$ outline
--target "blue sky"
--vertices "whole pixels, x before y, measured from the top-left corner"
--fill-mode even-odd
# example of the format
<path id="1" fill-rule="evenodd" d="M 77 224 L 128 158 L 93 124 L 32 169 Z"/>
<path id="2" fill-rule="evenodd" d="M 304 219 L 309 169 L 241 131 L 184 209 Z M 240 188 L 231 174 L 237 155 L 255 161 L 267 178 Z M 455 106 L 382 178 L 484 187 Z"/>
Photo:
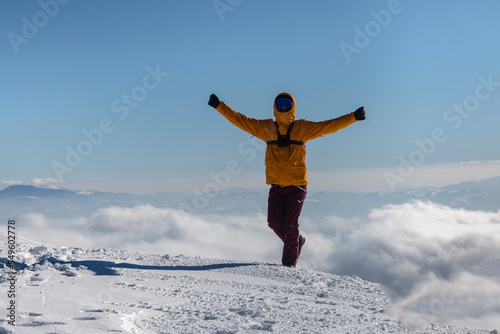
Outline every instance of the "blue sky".
<path id="1" fill-rule="evenodd" d="M 206 103 L 213 92 L 237 111 L 255 118 L 271 118 L 273 98 L 283 90 L 292 93 L 297 99 L 297 117 L 317 121 L 335 118 L 365 105 L 367 120 L 307 144 L 310 189 L 323 190 L 388 191 L 410 186 L 442 185 L 500 175 L 499 125 L 500 119 L 500 5 L 494 1 L 366 1 L 247 1 L 243 0 L 189 1 L 69 1 L 65 0 L 1 1 L 0 6 L 0 78 L 2 121 L 0 136 L 0 188 L 11 184 L 24 183 L 82 189 L 135 192 L 219 190 L 232 187 L 265 187 L 263 145 L 233 126 Z"/>

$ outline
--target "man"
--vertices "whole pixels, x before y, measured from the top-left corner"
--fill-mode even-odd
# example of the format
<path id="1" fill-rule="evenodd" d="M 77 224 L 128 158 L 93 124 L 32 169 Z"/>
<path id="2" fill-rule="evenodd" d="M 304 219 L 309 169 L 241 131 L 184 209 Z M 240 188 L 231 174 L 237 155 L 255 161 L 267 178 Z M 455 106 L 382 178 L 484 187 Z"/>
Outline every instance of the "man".
<path id="1" fill-rule="evenodd" d="M 305 163 L 306 148 L 304 142 L 328 134 L 333 133 L 365 118 L 364 107 L 360 107 L 356 111 L 334 119 L 321 122 L 313 122 L 302 119 L 295 121 L 296 102 L 293 96 L 288 93 L 280 93 L 274 101 L 274 111 L 275 121 L 271 119 L 260 120 L 247 117 L 235 111 L 219 100 L 215 94 L 211 95 L 208 104 L 220 113 L 234 125 L 267 143 L 265 158 L 266 172 L 266 183 L 271 185 L 268 201 L 268 225 L 283 242 L 282 265 L 295 268 L 302 247 L 306 239 L 300 235 L 298 221 L 307 192 L 307 171 Z"/>

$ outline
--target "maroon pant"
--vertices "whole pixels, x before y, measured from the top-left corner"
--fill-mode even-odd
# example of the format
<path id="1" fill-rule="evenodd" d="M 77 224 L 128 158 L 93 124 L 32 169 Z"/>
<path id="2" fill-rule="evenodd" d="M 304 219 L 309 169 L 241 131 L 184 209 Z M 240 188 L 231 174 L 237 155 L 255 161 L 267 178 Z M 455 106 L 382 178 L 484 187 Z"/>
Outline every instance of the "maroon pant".
<path id="1" fill-rule="evenodd" d="M 272 185 L 269 193 L 268 204 L 268 225 L 284 243 L 282 261 L 282 265 L 294 265 L 297 263 L 299 250 L 299 226 L 298 221 L 307 192 L 307 186 L 293 186 L 281 187 L 277 185 Z"/>

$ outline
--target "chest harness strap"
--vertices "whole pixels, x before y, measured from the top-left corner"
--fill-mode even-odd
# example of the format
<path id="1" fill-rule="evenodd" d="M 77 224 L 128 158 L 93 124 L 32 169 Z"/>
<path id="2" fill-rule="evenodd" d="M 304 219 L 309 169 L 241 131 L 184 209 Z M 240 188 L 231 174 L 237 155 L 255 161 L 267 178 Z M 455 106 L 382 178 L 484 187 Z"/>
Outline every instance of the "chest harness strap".
<path id="1" fill-rule="evenodd" d="M 304 142 L 300 141 L 292 140 L 290 140 L 290 134 L 294 124 L 294 122 L 292 122 L 287 131 L 286 135 L 281 135 L 279 131 L 279 128 L 276 122 L 275 123 L 277 130 L 278 140 L 274 140 L 268 141 L 265 143 L 268 145 L 273 145 L 277 144 L 279 148 L 280 147 L 289 147 L 291 144 L 296 145 L 304 145 Z"/>

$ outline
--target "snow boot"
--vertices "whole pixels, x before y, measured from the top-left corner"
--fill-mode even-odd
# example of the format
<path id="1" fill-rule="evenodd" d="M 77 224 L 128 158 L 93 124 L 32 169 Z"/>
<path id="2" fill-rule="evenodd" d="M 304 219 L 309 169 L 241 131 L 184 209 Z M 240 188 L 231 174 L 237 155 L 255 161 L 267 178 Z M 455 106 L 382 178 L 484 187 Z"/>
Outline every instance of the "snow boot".
<path id="1" fill-rule="evenodd" d="M 301 235 L 299 235 L 299 257 L 303 245 L 305 244 L 305 240 L 307 240 Z M 296 264 L 287 264 L 283 263 L 284 266 L 287 267 L 295 268 L 296 266 Z"/>

